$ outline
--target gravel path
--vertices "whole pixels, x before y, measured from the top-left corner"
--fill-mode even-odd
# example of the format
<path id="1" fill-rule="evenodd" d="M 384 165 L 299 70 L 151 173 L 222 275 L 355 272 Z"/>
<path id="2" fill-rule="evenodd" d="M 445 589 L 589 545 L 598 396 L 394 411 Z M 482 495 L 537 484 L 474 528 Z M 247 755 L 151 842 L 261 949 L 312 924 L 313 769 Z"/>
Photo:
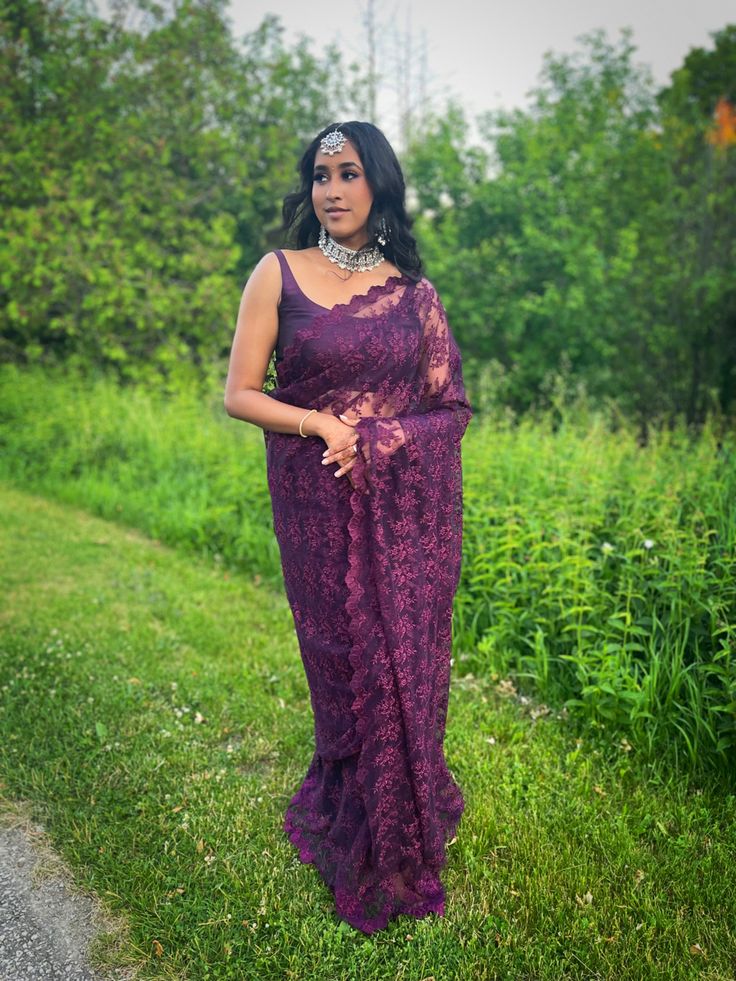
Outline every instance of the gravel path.
<path id="1" fill-rule="evenodd" d="M 86 953 L 89 942 L 100 933 L 116 932 L 116 924 L 107 917 L 92 897 L 73 886 L 71 874 L 57 854 L 48 845 L 42 827 L 20 817 L 17 809 L 8 810 L 8 803 L 3 801 L 0 829 L 0 981 L 105 981 L 131 979 L 135 976 L 131 968 L 113 973 L 98 973 L 89 965 Z"/>

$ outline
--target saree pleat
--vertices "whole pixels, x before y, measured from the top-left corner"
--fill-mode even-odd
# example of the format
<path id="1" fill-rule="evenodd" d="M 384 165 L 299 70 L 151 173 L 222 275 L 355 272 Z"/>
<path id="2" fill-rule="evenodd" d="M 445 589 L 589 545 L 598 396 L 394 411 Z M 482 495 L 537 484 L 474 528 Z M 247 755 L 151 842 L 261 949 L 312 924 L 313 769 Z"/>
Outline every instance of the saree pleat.
<path id="1" fill-rule="evenodd" d="M 414 283 L 403 275 L 328 311 L 315 308 L 314 317 L 296 332 L 277 367 L 278 387 L 269 394 L 279 400 L 357 418 L 358 450 L 350 481 L 322 464 L 323 439 L 266 431 L 267 473 L 287 595 L 293 615 L 314 714 L 315 749 L 305 777 L 286 809 L 283 828 L 304 863 L 313 863 L 334 895 L 336 915 L 367 934 L 382 929 L 397 915 L 443 914 L 445 898 L 440 873 L 464 809 L 464 797 L 446 765 L 443 747 L 449 697 L 452 603 L 459 579 L 462 541 L 462 488 L 460 441 L 472 413 L 463 388 L 460 357 L 437 294 L 427 279 Z"/>

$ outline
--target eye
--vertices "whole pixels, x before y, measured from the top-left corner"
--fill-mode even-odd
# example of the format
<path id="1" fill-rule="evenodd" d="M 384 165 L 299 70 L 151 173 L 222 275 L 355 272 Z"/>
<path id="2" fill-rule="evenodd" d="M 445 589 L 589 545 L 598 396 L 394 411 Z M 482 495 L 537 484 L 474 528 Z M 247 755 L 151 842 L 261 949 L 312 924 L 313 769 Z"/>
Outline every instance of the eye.
<path id="1" fill-rule="evenodd" d="M 347 171 L 343 173 L 345 177 L 351 176 L 349 177 L 356 177 L 360 176 L 357 173 L 349 171 Z"/>
<path id="2" fill-rule="evenodd" d="M 324 174 L 315 174 L 313 178 L 313 181 L 317 182 L 321 182 L 321 178 L 325 176 Z"/>

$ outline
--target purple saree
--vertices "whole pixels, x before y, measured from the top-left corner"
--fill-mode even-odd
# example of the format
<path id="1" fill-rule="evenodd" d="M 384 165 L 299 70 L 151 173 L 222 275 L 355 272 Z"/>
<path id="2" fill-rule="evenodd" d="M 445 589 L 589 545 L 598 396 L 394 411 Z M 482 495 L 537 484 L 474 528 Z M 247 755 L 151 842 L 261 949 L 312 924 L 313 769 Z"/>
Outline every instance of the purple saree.
<path id="1" fill-rule="evenodd" d="M 460 575 L 462 536 L 461 440 L 472 414 L 463 385 L 460 354 L 432 283 L 398 276 L 328 310 L 301 292 L 282 253 L 277 251 L 283 279 L 276 367 L 277 387 L 268 394 L 283 402 L 357 419 L 358 453 L 351 472 L 335 479 L 338 463 L 322 466 L 323 439 L 265 430 L 267 474 L 287 596 L 291 607 L 314 712 L 315 751 L 305 777 L 286 809 L 283 828 L 304 863 L 313 863 L 334 895 L 337 915 L 367 934 L 383 928 L 398 914 L 444 914 L 444 890 L 438 873 L 446 862 L 446 844 L 455 832 L 464 808 L 463 795 L 447 768 L 443 748 L 449 692 L 452 606 Z"/>

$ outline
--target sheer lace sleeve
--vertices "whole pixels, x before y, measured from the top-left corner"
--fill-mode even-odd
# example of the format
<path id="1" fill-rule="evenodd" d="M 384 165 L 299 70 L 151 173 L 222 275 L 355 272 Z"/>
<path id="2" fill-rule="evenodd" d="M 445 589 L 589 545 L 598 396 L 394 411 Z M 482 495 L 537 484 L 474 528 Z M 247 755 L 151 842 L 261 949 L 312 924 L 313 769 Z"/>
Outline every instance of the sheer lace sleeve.
<path id="1" fill-rule="evenodd" d="M 452 446 L 458 447 L 472 415 L 472 408 L 467 399 L 463 381 L 460 352 L 449 325 L 445 309 L 434 287 L 425 279 L 422 290 L 418 290 L 417 312 L 422 328 L 422 336 L 417 372 L 418 397 L 413 411 L 393 416 L 364 417 L 355 425 L 359 436 L 357 458 L 351 473 L 354 486 L 366 494 L 375 487 L 392 456 L 403 447 L 410 461 L 418 461 L 420 456 L 447 454 Z"/>

